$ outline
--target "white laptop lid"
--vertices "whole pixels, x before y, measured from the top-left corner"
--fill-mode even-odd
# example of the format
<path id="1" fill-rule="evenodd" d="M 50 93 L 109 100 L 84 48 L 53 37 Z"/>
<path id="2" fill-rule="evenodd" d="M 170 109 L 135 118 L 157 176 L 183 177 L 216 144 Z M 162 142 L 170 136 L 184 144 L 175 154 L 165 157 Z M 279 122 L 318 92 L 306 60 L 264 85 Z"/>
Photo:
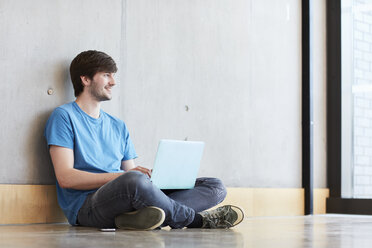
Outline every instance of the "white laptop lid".
<path id="1" fill-rule="evenodd" d="M 194 187 L 200 164 L 204 148 L 204 142 L 196 141 L 161 140 L 160 140 L 151 178 L 152 182 L 160 189 L 189 189 Z"/>

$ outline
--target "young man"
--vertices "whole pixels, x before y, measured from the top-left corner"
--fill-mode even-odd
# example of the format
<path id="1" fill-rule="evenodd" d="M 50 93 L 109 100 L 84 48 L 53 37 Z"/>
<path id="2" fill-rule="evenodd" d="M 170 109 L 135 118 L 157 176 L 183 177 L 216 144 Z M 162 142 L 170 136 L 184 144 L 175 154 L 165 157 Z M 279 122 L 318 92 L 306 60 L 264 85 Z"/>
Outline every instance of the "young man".
<path id="1" fill-rule="evenodd" d="M 137 156 L 126 126 L 124 122 L 104 112 L 100 107 L 101 102 L 112 99 L 112 89 L 115 84 L 114 74 L 117 70 L 114 60 L 105 53 L 97 51 L 85 51 L 76 56 L 69 67 L 76 98 L 75 101 L 61 106 L 55 109 L 48 120 L 45 130 L 45 135 L 48 145 L 57 180 L 57 191 L 59 204 L 71 225 L 78 225 L 105 228 L 115 227 L 124 229 L 149 230 L 168 225 L 173 228 L 193 227 L 214 228 L 229 228 L 236 225 L 242 221 L 244 216 L 243 211 L 238 207 L 229 205 L 221 207 L 211 211 L 203 211 L 220 203 L 226 197 L 226 190 L 220 180 L 213 178 L 198 178 L 194 188 L 190 190 L 163 191 L 154 186 L 150 180 L 151 170 L 134 164 L 134 160 Z"/>

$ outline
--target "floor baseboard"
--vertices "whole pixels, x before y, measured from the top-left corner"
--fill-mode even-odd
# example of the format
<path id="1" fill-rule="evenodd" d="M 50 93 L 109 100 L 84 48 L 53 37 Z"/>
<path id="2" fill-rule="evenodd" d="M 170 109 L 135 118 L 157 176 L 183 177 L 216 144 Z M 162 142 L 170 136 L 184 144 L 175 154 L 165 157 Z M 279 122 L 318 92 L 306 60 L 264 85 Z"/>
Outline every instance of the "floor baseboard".
<path id="1" fill-rule="evenodd" d="M 66 222 L 66 219 L 58 205 L 55 185 L 22 185 L 0 184 L 0 224 L 19 224 L 42 223 L 53 223 Z M 246 216 L 281 216 L 304 215 L 304 189 L 298 188 L 228 188 L 228 194 L 225 200 L 220 204 L 233 204 L 238 205 L 244 208 Z M 314 214 L 324 214 L 326 211 L 326 199 L 329 194 L 329 189 L 314 189 Z"/>

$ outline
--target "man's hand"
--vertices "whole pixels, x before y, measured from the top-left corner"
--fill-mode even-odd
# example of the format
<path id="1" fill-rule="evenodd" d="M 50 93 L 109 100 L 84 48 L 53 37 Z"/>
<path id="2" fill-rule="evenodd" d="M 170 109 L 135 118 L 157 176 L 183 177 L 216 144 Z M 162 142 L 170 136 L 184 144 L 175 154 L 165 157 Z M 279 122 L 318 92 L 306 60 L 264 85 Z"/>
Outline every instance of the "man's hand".
<path id="1" fill-rule="evenodd" d="M 151 176 L 152 170 L 149 169 L 144 167 L 138 166 L 137 167 L 127 170 L 128 171 L 138 171 L 146 175 L 150 178 L 151 178 Z"/>
<path id="2" fill-rule="evenodd" d="M 149 169 L 144 167 L 138 166 L 136 166 L 133 159 L 130 160 L 122 161 L 122 165 L 121 167 L 125 172 L 132 171 L 138 171 L 144 174 L 149 176 L 151 179 L 152 170 Z"/>

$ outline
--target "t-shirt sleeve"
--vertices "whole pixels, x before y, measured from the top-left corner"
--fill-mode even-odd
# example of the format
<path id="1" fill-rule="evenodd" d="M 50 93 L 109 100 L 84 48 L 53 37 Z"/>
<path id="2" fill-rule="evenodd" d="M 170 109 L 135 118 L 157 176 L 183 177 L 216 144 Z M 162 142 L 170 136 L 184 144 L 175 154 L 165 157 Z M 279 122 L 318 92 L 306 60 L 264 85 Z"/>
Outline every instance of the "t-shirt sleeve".
<path id="1" fill-rule="evenodd" d="M 48 146 L 53 145 L 60 146 L 72 149 L 74 148 L 74 139 L 73 128 L 68 114 L 64 109 L 57 108 L 52 113 L 48 120 L 45 128 L 44 135 L 47 141 Z"/>
<path id="2" fill-rule="evenodd" d="M 124 126 L 124 146 L 124 156 L 122 160 L 123 161 L 124 161 L 137 158 L 137 155 L 132 141 L 129 134 L 128 129 L 127 130 L 125 123 Z"/>

